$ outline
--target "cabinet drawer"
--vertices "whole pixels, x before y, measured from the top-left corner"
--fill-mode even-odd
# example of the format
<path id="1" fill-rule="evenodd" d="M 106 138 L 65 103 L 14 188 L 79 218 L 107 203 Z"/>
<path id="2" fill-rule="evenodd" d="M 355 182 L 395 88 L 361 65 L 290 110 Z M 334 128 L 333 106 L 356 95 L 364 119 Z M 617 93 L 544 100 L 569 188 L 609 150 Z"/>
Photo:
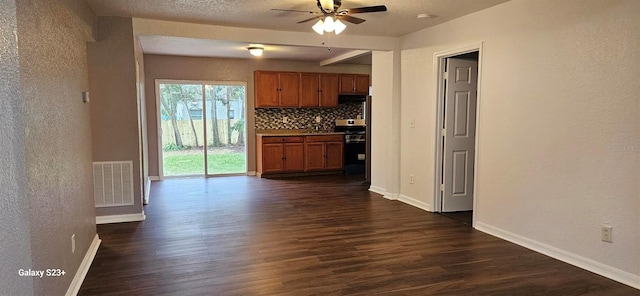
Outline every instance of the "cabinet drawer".
<path id="1" fill-rule="evenodd" d="M 305 141 L 308 142 L 343 142 L 344 140 L 344 136 L 342 135 L 315 135 L 311 136 L 306 136 Z"/>
<path id="2" fill-rule="evenodd" d="M 294 136 L 285 136 L 283 137 L 262 137 L 262 143 L 300 143 L 304 141 L 304 137 Z"/>

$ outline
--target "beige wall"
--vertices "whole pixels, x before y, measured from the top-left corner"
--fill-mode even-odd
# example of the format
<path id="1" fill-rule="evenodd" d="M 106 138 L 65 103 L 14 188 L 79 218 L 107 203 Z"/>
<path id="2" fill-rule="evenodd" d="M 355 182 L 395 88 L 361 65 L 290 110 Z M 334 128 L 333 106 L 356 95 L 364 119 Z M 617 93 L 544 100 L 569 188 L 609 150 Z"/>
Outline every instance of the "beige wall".
<path id="1" fill-rule="evenodd" d="M 140 147 L 141 143 L 139 125 L 138 102 L 135 52 L 131 18 L 115 17 L 100 17 L 98 21 L 98 41 L 88 45 L 89 74 L 89 84 L 91 92 L 91 120 L 93 161 L 133 161 L 134 189 L 134 205 L 96 209 L 96 214 L 100 216 L 142 213 L 142 168 Z"/>
<path id="2" fill-rule="evenodd" d="M 65 270 L 68 275 L 60 278 L 49 277 L 33 280 L 33 293 L 37 295 L 64 295 L 96 233 L 92 181 L 92 163 L 90 116 L 90 105 L 82 103 L 82 92 L 88 90 L 86 43 L 94 35 L 95 17 L 85 1 L 16 1 L 19 64 L 20 95 L 10 99 L 22 99 L 22 106 L 11 110 L 22 118 L 22 126 L 18 126 L 16 136 L 24 138 L 24 150 L 15 156 L 21 167 L 3 171 L 3 175 L 26 177 L 14 194 L 24 194 L 21 198 L 28 203 L 28 226 L 17 224 L 10 228 L 3 228 L 3 232 L 20 231 L 29 231 L 29 245 L 12 246 L 17 258 L 25 254 L 21 250 L 30 250 L 30 265 L 22 267 L 35 269 L 58 268 Z M 20 284 L 25 280 L 17 277 L 17 270 L 10 270 L 11 274 L 8 278 L 2 277 L 0 286 L 9 281 L 9 287 Z M 1 294 L 6 295 L 30 295 L 30 289 Z M 76 252 L 71 251 L 71 234 L 76 236 Z M 16 209 L 24 218 L 25 207 Z M 2 257 L 3 270 L 7 268 Z M 19 139 L 14 145 L 21 144 Z"/>
<path id="3" fill-rule="evenodd" d="M 428 29 L 405 36 L 402 41 L 402 114 L 403 121 L 416 119 L 416 128 L 411 130 L 404 122 L 399 132 L 403 135 L 401 145 L 401 193 L 427 205 L 433 202 L 434 186 L 436 111 L 434 53 L 483 41 L 478 131 L 476 206 L 475 227 L 640 288 L 640 195 L 640 106 L 639 102 L 640 44 L 640 0 L 564 0 L 514 0 L 504 4 Z M 605 223 L 613 225 L 613 243 L 600 242 L 600 227 Z M 408 184 L 408 174 L 414 174 L 416 184 Z"/>
<path id="4" fill-rule="evenodd" d="M 241 81 L 247 83 L 247 118 L 246 122 L 247 132 L 247 148 L 248 158 L 247 165 L 249 171 L 256 171 L 255 159 L 254 100 L 253 71 L 260 70 L 313 72 L 358 73 L 370 74 L 371 67 L 367 65 L 342 65 L 321 67 L 316 63 L 259 59 L 232 59 L 187 57 L 152 55 L 145 55 L 146 93 L 146 102 L 148 121 L 149 161 L 149 175 L 158 177 L 158 149 L 157 116 L 155 85 L 155 79 L 195 80 L 212 81 Z"/>
<path id="5" fill-rule="evenodd" d="M 26 149 L 24 135 L 25 123 L 23 119 L 24 103 L 20 87 L 18 43 L 14 34 L 17 29 L 17 21 L 15 1 L 4 1 L 0 8 L 0 67 L 0 110 L 4 110 L 0 119 L 0 162 L 0 200 L 2 204 L 0 208 L 0 259 L 2 263 L 0 270 L 0 295 L 33 295 L 33 279 L 15 276 L 19 268 L 32 268 L 31 257 L 30 223 L 25 154 Z"/>
<path id="6" fill-rule="evenodd" d="M 137 68 L 136 84 L 137 104 L 137 108 L 139 111 L 139 119 L 140 141 L 139 145 L 141 164 L 141 181 L 143 185 L 143 191 L 142 193 L 146 201 L 148 198 L 150 187 L 148 160 L 147 122 L 145 89 L 144 85 L 145 83 L 144 58 L 141 44 L 139 39 L 136 35 L 134 38 L 134 51 Z"/>

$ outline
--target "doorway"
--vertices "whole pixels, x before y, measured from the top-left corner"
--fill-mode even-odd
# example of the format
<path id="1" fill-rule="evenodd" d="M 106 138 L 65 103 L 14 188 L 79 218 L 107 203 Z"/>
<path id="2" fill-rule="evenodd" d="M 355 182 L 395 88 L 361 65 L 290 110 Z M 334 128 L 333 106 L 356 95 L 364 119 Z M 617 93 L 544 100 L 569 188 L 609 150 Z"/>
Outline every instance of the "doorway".
<path id="1" fill-rule="evenodd" d="M 246 108 L 246 82 L 215 82 L 193 81 L 157 80 L 156 87 L 158 111 L 159 159 L 161 177 L 207 176 L 212 176 L 246 174 L 246 134 L 245 130 Z"/>
<path id="2" fill-rule="evenodd" d="M 473 224 L 473 212 L 475 205 L 476 163 L 478 98 L 481 48 L 481 44 L 469 48 L 440 53 L 436 53 L 436 57 L 438 73 L 438 98 L 436 174 L 436 192 L 434 204 L 436 211 L 469 225 Z"/>

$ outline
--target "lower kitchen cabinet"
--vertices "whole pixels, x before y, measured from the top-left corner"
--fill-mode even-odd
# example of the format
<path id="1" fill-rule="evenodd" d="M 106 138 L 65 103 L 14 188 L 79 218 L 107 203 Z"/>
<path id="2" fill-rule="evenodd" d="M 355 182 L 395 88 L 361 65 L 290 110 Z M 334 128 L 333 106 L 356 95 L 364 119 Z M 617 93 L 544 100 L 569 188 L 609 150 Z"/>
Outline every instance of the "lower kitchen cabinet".
<path id="1" fill-rule="evenodd" d="M 260 175 L 274 173 L 281 173 L 304 172 L 304 137 L 265 137 L 257 136 L 257 173 Z"/>
<path id="2" fill-rule="evenodd" d="M 344 166 L 344 151 L 343 153 L 344 146 L 343 142 L 327 142 L 325 145 L 326 154 L 325 155 L 325 169 L 330 170 L 342 170 Z"/>
<path id="3" fill-rule="evenodd" d="M 343 169 L 343 158 L 344 152 L 343 135 L 322 135 L 300 136 L 266 136 L 258 135 L 256 143 L 257 153 L 257 172 L 258 176 L 273 174 L 284 174 L 310 172 L 338 171 Z"/>
<path id="4" fill-rule="evenodd" d="M 316 135 L 314 136 L 309 136 L 305 137 L 305 171 L 341 170 L 343 167 L 343 136 L 339 135 L 330 135 L 326 136 L 322 135 Z"/>

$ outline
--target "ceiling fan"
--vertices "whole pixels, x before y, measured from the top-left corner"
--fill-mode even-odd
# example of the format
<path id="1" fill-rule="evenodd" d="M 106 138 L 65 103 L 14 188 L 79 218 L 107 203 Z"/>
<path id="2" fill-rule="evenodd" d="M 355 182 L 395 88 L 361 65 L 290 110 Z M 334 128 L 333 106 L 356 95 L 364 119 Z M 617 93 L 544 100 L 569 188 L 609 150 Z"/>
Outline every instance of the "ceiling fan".
<path id="1" fill-rule="evenodd" d="M 345 9 L 341 9 L 341 0 L 317 0 L 317 5 L 320 11 L 309 11 L 285 9 L 271 9 L 275 11 L 298 12 L 308 13 L 314 15 L 313 17 L 300 21 L 297 24 L 304 23 L 317 19 L 320 19 L 313 27 L 314 31 L 321 35 L 325 32 L 330 32 L 334 31 L 338 34 L 347 27 L 339 21 L 342 20 L 355 24 L 360 24 L 366 20 L 356 17 L 350 15 L 355 14 L 387 11 L 386 6 L 382 5 Z"/>

